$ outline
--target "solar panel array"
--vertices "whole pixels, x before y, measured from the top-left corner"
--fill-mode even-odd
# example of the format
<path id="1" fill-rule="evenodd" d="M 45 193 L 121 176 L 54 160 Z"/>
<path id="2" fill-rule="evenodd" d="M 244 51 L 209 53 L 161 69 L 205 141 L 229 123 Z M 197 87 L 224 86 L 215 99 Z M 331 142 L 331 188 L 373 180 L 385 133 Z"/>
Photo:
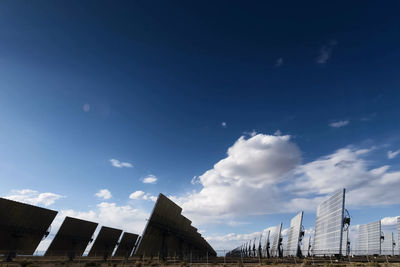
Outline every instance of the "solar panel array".
<path id="1" fill-rule="evenodd" d="M 160 194 L 157 200 L 135 253 L 137 255 L 147 257 L 159 256 L 163 258 L 170 257 L 180 257 L 181 259 L 198 258 L 212 256 L 216 256 L 216 252 L 201 235 L 196 228 L 191 225 L 191 221 L 181 214 L 182 209 L 172 201 L 162 194 Z"/>
<path id="2" fill-rule="evenodd" d="M 30 205 L 2 198 L 0 198 L 0 254 L 6 254 L 4 255 L 13 254 L 32 255 L 42 239 L 48 233 L 47 231 L 58 212 L 51 210 Z"/>
<path id="3" fill-rule="evenodd" d="M 297 256 L 299 251 L 301 228 L 302 230 L 303 211 L 301 211 L 291 220 L 286 248 L 284 251 L 284 256 Z"/>
<path id="4" fill-rule="evenodd" d="M 129 257 L 131 254 L 137 241 L 139 236 L 136 234 L 129 233 L 125 232 L 123 235 L 114 255 L 114 257 Z"/>
<path id="5" fill-rule="evenodd" d="M 103 226 L 101 229 L 88 254 L 88 256 L 94 257 L 95 256 L 99 257 L 100 256 L 106 259 L 107 258 L 111 255 L 114 250 L 115 246 L 116 246 L 120 236 L 121 236 L 122 230 L 112 228 Z"/>
<path id="6" fill-rule="evenodd" d="M 47 256 L 67 256 L 72 259 L 77 256 L 82 256 L 88 244 L 91 240 L 93 234 L 98 224 L 96 223 L 79 219 L 70 217 L 66 217 L 56 235 L 52 241 L 50 245 L 45 254 Z"/>
<path id="7" fill-rule="evenodd" d="M 321 203 L 318 207 L 316 220 L 314 241 L 313 250 L 313 255 L 341 255 L 342 248 L 342 244 L 344 211 L 345 193 L 345 188 L 335 193 L 328 199 Z"/>
<path id="8" fill-rule="evenodd" d="M 377 221 L 371 223 L 360 225 L 359 227 L 357 243 L 357 248 L 356 255 L 381 255 L 381 221 Z"/>
<path id="9" fill-rule="evenodd" d="M 280 223 L 276 229 L 274 236 L 273 245 L 272 243 L 271 252 L 271 256 L 274 257 L 279 257 L 281 238 L 282 223 Z"/>

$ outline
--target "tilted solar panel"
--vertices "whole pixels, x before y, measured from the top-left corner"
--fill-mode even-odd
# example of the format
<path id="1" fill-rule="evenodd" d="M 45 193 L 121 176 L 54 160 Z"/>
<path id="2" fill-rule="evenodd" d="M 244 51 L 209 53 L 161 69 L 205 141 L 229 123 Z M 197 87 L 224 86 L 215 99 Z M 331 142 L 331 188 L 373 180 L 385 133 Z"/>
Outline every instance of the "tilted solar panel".
<path id="1" fill-rule="evenodd" d="M 135 255 L 146 257 L 160 256 L 161 257 L 177 257 L 184 258 L 189 256 L 194 258 L 208 255 L 212 256 L 216 256 L 216 253 L 203 237 L 197 232 L 197 228 L 191 226 L 191 221 L 189 220 L 181 214 L 182 210 L 180 207 L 160 193 L 137 248 L 135 251 Z"/>
<path id="2" fill-rule="evenodd" d="M 301 233 L 303 216 L 303 212 L 299 212 L 294 218 L 292 218 L 290 225 L 288 239 L 286 247 L 284 251 L 284 256 L 297 256 L 299 251 L 300 233 Z"/>
<path id="3" fill-rule="evenodd" d="M 73 258 L 76 256 L 82 256 L 88 244 L 91 240 L 93 234 L 98 224 L 96 223 L 79 219 L 70 217 L 66 217 L 57 233 L 46 252 L 44 256 L 68 256 L 69 258 Z"/>
<path id="4" fill-rule="evenodd" d="M 36 249 L 43 237 L 49 233 L 47 231 L 58 212 L 26 204 L 2 198 L 0 198 L 0 254 L 11 254 L 32 255 Z"/>
<path id="5" fill-rule="evenodd" d="M 317 211 L 315 231 L 313 249 L 313 255 L 341 255 L 342 248 L 343 232 L 344 207 L 345 199 L 345 188 L 335 193 L 328 199 L 321 203 L 318 207 Z"/>
<path id="6" fill-rule="evenodd" d="M 136 234 L 135 234 L 124 232 L 120 242 L 114 255 L 114 257 L 128 257 L 130 256 L 137 241 L 139 236 Z"/>
<path id="7" fill-rule="evenodd" d="M 273 243 L 271 249 L 271 256 L 274 257 L 279 257 L 280 249 L 281 249 L 280 247 L 281 237 L 282 223 L 280 223 L 277 228 L 275 232 L 274 237 Z"/>
<path id="8" fill-rule="evenodd" d="M 102 257 L 107 258 L 111 255 L 114 250 L 115 246 L 116 246 L 120 236 L 121 236 L 122 230 L 112 228 L 103 226 L 101 229 L 88 254 L 89 257 Z"/>
<path id="9" fill-rule="evenodd" d="M 357 243 L 357 251 L 354 253 L 357 255 L 381 255 L 381 221 L 377 221 L 371 223 L 360 225 L 359 227 Z"/>

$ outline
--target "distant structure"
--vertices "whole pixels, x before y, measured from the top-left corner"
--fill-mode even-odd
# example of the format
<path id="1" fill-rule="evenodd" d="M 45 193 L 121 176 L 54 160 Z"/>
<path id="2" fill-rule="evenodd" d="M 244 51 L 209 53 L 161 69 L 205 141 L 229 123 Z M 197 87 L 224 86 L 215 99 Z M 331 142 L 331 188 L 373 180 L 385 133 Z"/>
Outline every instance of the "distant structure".
<path id="1" fill-rule="evenodd" d="M 182 260 L 201 259 L 205 259 L 209 257 L 216 257 L 216 252 L 201 235 L 196 228 L 191 225 L 191 221 L 181 214 L 182 208 L 160 193 L 146 226 L 141 239 L 134 254 L 141 257 L 159 257 L 163 259 L 170 257 L 177 257 Z"/>
<path id="2" fill-rule="evenodd" d="M 320 204 L 317 209 L 316 223 L 315 228 L 314 243 L 312 253 L 317 256 L 332 255 L 339 256 L 343 255 L 342 251 L 343 245 L 343 232 L 347 229 L 350 224 L 350 217 L 345 215 L 345 188 L 335 193 L 329 198 Z M 345 241 L 347 246 L 347 241 Z"/>

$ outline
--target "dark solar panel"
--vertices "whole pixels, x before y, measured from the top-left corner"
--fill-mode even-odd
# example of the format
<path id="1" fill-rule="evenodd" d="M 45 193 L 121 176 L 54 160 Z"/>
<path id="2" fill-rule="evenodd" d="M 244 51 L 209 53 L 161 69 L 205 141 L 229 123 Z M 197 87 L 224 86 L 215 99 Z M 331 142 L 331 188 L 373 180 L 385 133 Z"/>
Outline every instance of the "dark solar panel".
<path id="1" fill-rule="evenodd" d="M 112 228 L 103 226 L 100 231 L 93 245 L 88 254 L 88 256 L 93 257 L 97 257 L 101 256 L 102 257 L 107 258 L 111 255 L 114 250 L 115 246 L 116 246 L 120 236 L 121 236 L 122 230 Z"/>
<path id="2" fill-rule="evenodd" d="M 93 222 L 77 219 L 76 218 L 66 217 L 64 221 L 53 240 L 46 252 L 44 256 L 67 256 L 71 258 L 78 256 L 82 256 L 98 224 Z"/>
<path id="3" fill-rule="evenodd" d="M 138 235 L 136 234 L 129 233 L 125 232 L 123 235 L 121 240 L 114 255 L 114 257 L 128 257 L 130 256 L 138 238 Z"/>
<path id="4" fill-rule="evenodd" d="M 57 211 L 55 211 L 26 204 L 2 198 L 0 198 L 0 254 L 6 254 L 13 253 L 25 255 L 32 255 L 36 249 L 43 237 L 48 234 L 47 230 L 57 214 Z"/>
<path id="5" fill-rule="evenodd" d="M 157 200 L 138 246 L 135 252 L 136 255 L 150 257 L 154 256 L 169 257 L 173 257 L 177 256 L 183 258 L 189 254 L 194 257 L 202 257 L 207 255 L 212 256 L 216 256 L 216 252 L 212 248 L 197 231 L 197 228 L 191 226 L 191 221 L 181 214 L 182 210 L 180 207 L 163 195 L 161 193 Z"/>

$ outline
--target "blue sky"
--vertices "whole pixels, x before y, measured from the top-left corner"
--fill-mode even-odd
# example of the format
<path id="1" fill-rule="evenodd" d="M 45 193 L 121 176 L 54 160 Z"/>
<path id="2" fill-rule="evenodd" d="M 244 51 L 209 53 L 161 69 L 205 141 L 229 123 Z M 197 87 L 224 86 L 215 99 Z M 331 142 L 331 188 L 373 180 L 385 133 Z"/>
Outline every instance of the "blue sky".
<path id="1" fill-rule="evenodd" d="M 349 187 L 349 209 L 355 225 L 400 214 L 400 199 L 397 193 L 400 185 L 400 118 L 399 61 L 400 55 L 399 2 L 393 1 L 384 3 L 353 1 L 286 3 L 222 1 L 181 2 L 176 1 L 0 1 L 0 194 L 91 219 L 115 225 L 126 223 L 115 221 L 115 212 L 128 212 L 134 219 L 130 230 L 140 232 L 153 205 L 154 196 L 161 192 L 174 198 L 194 222 L 217 247 L 230 246 L 234 243 L 218 243 L 218 237 L 231 233 L 242 234 L 253 233 L 282 222 L 287 226 L 297 210 L 305 209 L 304 223 L 308 228 L 314 225 L 316 203 L 337 188 Z M 224 192 L 237 194 L 238 208 L 231 208 L 232 200 Z M 307 199 L 307 203 L 290 208 L 293 199 Z M 154 183 L 144 183 L 144 178 L 158 178 Z M 105 193 L 95 196 L 102 189 L 107 189 L 113 197 Z M 205 207 L 214 203 L 209 214 Z"/>

